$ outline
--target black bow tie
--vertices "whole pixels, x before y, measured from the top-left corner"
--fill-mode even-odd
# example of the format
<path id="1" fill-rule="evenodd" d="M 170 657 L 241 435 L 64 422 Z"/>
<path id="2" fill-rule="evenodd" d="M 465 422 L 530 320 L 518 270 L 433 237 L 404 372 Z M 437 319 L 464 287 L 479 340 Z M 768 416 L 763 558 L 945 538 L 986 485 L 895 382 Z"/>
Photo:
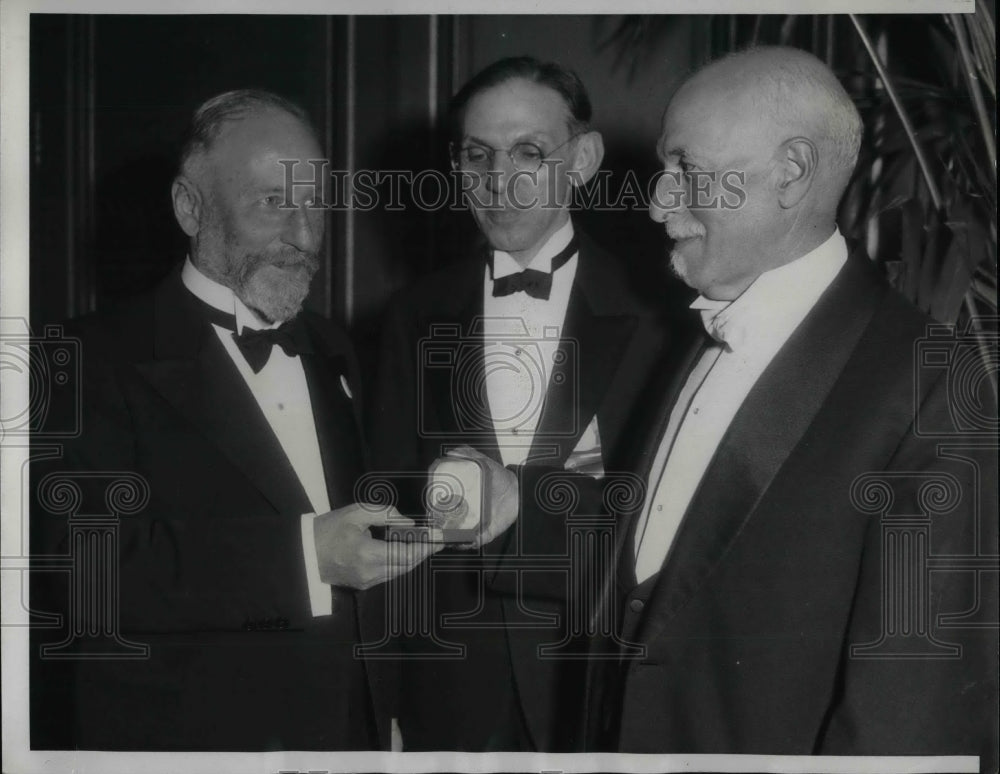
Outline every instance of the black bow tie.
<path id="1" fill-rule="evenodd" d="M 312 347 L 306 330 L 298 318 L 287 321 L 276 328 L 257 330 L 244 327 L 241 333 L 236 333 L 236 316 L 226 313 L 202 302 L 207 317 L 210 322 L 231 331 L 235 342 L 254 373 L 259 373 L 269 360 L 273 346 L 278 345 L 290 357 L 312 353 Z"/>
<path id="2" fill-rule="evenodd" d="M 578 241 L 575 234 L 569 244 L 551 260 L 551 272 L 544 272 L 533 269 L 525 269 L 520 272 L 493 279 L 493 251 L 489 252 L 488 260 L 491 280 L 493 280 L 493 297 L 500 297 L 523 291 L 534 298 L 546 300 L 550 297 L 552 282 L 552 274 L 565 264 L 578 250 Z"/>
<path id="3" fill-rule="evenodd" d="M 273 346 L 277 345 L 290 357 L 311 353 L 312 349 L 304 327 L 297 318 L 281 324 L 278 328 L 256 330 L 245 327 L 240 334 L 233 333 L 234 340 L 254 372 L 259 373 L 269 359 Z"/>

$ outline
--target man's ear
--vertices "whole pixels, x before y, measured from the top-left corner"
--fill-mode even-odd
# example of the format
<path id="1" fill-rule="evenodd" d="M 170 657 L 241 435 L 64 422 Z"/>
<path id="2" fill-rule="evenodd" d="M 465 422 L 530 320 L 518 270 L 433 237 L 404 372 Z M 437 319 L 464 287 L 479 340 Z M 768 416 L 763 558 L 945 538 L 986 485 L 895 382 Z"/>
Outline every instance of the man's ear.
<path id="1" fill-rule="evenodd" d="M 200 223 L 203 211 L 203 204 L 201 192 L 191 179 L 181 173 L 173 182 L 171 192 L 175 218 L 184 232 L 190 237 L 194 237 L 200 229 Z"/>
<path id="2" fill-rule="evenodd" d="M 779 205 L 784 209 L 789 209 L 797 205 L 806 195 L 815 181 L 819 160 L 819 154 L 815 145 L 810 139 L 803 137 L 795 137 L 783 143 L 779 151 L 777 170 L 777 188 Z"/>
<path id="3" fill-rule="evenodd" d="M 571 185 L 581 186 L 588 182 L 596 173 L 600 166 L 604 155 L 604 148 L 602 135 L 596 131 L 592 131 L 581 134 L 577 139 L 575 151 L 570 172 L 569 171 Z"/>

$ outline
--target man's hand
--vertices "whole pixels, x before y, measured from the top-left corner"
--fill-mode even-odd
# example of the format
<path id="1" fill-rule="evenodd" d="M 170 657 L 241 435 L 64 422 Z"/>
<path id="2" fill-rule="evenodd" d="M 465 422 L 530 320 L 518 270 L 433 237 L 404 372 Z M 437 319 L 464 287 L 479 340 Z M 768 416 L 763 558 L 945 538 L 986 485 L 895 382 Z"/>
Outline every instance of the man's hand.
<path id="1" fill-rule="evenodd" d="M 519 508 L 519 489 L 517 476 L 513 473 L 491 458 L 466 445 L 447 451 L 448 457 L 477 461 L 486 468 L 486 475 L 483 482 L 485 511 L 481 516 L 479 537 L 467 547 L 475 549 L 494 540 L 512 525 L 517 519 Z"/>
<path id="2" fill-rule="evenodd" d="M 393 526 L 412 526 L 414 522 L 398 513 L 395 508 L 356 503 L 315 517 L 313 526 L 320 576 L 323 582 L 332 585 L 364 590 L 408 572 L 441 548 L 442 544 L 419 540 L 409 542 L 396 540 L 386 541 L 373 538 L 369 530 L 371 526 L 386 526 L 390 521 Z"/>

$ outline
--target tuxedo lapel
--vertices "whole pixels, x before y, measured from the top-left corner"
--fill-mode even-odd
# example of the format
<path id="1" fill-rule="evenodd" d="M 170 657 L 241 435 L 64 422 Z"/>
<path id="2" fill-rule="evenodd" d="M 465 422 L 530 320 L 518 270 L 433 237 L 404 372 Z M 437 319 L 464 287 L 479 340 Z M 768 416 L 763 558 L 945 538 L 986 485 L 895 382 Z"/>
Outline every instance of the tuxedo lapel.
<path id="1" fill-rule="evenodd" d="M 154 389 L 202 436 L 217 447 L 277 511 L 308 512 L 311 508 L 307 496 L 282 448 L 255 399 L 194 298 L 181 284 L 179 272 L 174 272 L 154 296 L 154 351 L 151 359 L 136 364 L 137 369 Z"/>
<path id="2" fill-rule="evenodd" d="M 359 390 L 356 384 L 353 389 L 348 382 L 349 374 L 348 361 L 345 354 L 323 352 L 314 331 L 310 330 L 315 352 L 300 356 L 306 376 L 328 494 L 331 508 L 336 508 L 355 500 L 354 485 L 364 468 L 364 451 L 360 442 L 360 429 L 352 395 Z"/>
<path id="3" fill-rule="evenodd" d="M 561 333 L 561 342 L 552 367 L 542 411 L 533 441 L 532 456 L 547 464 L 563 465 L 591 421 L 596 416 L 637 324 L 637 317 L 630 292 L 619 286 L 618 267 L 610 264 L 616 259 L 604 253 L 585 234 L 579 233 L 580 244 L 576 273 Z M 557 444 L 560 450 L 556 459 L 546 455 L 545 449 Z"/>
<path id="4" fill-rule="evenodd" d="M 501 460 L 486 388 L 482 318 L 484 313 L 483 294 L 484 265 L 476 250 L 476 258 L 456 268 L 453 281 L 440 288 L 441 295 L 427 306 L 428 313 L 419 329 L 429 336 L 418 354 L 418 371 L 423 377 L 418 383 L 418 389 L 427 389 L 440 422 L 443 440 L 461 438 L 497 461 Z"/>
<path id="5" fill-rule="evenodd" d="M 642 403 L 653 408 L 647 412 L 636 412 L 636 421 L 646 428 L 646 432 L 641 432 L 642 427 L 633 427 L 633 435 L 637 440 L 634 455 L 630 460 L 629 469 L 634 470 L 645 480 L 649 478 L 652 464 L 675 404 L 692 371 L 712 341 L 700 327 L 685 345 L 676 349 L 674 354 L 665 361 L 651 384 L 648 396 Z M 647 432 L 650 427 L 655 428 L 654 432 Z"/>
<path id="6" fill-rule="evenodd" d="M 723 438 L 682 521 L 674 543 L 652 592 L 648 609 L 654 613 L 644 622 L 639 635 L 644 642 L 654 640 L 664 625 L 687 603 L 718 565 L 730 545 L 752 515 L 784 463 L 805 434 L 867 326 L 884 291 L 867 277 L 868 268 L 859 260 L 851 259 L 751 390 Z"/>
<path id="7" fill-rule="evenodd" d="M 669 420 L 674 405 L 690 373 L 711 341 L 700 326 L 686 346 L 674 348 L 671 355 L 662 362 L 651 379 L 648 388 L 638 401 L 627 431 L 630 438 L 636 439 L 633 450 L 626 460 L 625 469 L 632 470 L 645 484 L 650 476 L 650 469 Z M 641 510 L 630 515 L 626 524 L 615 533 L 615 546 L 616 566 L 602 578 L 598 604 L 605 609 L 604 615 L 618 619 L 617 604 L 636 584 L 635 570 L 634 539 Z M 588 719 L 588 723 L 598 723 L 602 717 L 598 714 L 602 700 L 595 695 L 602 690 L 601 682 L 615 673 L 619 666 L 602 660 L 608 656 L 607 649 L 618 645 L 598 637 L 592 645 L 595 658 L 587 671 L 583 717 Z M 588 738 L 596 738 L 596 726 L 588 731 Z M 646 492 L 647 499 L 653 492 Z"/>
<path id="8" fill-rule="evenodd" d="M 622 315 L 597 315 L 580 289 L 574 286 L 561 335 L 561 341 L 552 367 L 542 411 L 532 444 L 532 456 L 548 464 L 562 465 L 575 447 L 597 410 L 621 358 L 636 323 L 635 318 Z M 555 460 L 544 450 L 558 444 L 559 452 Z"/>
<path id="9" fill-rule="evenodd" d="M 637 441 L 633 457 L 629 461 L 627 468 L 634 471 L 644 483 L 648 483 L 652 472 L 651 468 L 664 435 L 673 409 L 692 371 L 712 342 L 700 326 L 686 347 L 678 348 L 675 355 L 667 359 L 651 383 L 649 394 L 640 404 L 654 407 L 650 412 L 637 411 L 635 421 L 641 427 L 635 427 L 631 435 Z M 636 530 L 642 511 L 632 514 L 626 527 L 622 532 L 615 552 L 619 556 L 617 577 L 621 588 L 632 588 L 635 584 L 635 556 L 633 548 Z M 654 493 L 647 490 L 646 499 L 652 497 Z M 652 433 L 647 428 L 656 428 Z"/>

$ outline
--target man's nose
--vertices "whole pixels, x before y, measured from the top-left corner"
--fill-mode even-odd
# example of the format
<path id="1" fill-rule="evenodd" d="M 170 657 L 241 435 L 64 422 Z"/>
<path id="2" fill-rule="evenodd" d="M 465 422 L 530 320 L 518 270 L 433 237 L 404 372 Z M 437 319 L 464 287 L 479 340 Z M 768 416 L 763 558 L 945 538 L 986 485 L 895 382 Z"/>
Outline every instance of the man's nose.
<path id="1" fill-rule="evenodd" d="M 486 175 L 486 183 L 489 189 L 495 192 L 505 190 L 507 182 L 516 171 L 509 153 L 502 150 L 498 150 L 493 152 Z"/>
<path id="2" fill-rule="evenodd" d="M 664 223 L 669 214 L 681 211 L 685 206 L 685 188 L 682 173 L 678 170 L 663 170 L 657 180 L 649 206 L 649 215 L 656 223 Z"/>
<path id="3" fill-rule="evenodd" d="M 324 229 L 323 211 L 310 201 L 296 205 L 289 214 L 282 240 L 302 252 L 315 253 L 319 248 L 322 241 Z"/>

